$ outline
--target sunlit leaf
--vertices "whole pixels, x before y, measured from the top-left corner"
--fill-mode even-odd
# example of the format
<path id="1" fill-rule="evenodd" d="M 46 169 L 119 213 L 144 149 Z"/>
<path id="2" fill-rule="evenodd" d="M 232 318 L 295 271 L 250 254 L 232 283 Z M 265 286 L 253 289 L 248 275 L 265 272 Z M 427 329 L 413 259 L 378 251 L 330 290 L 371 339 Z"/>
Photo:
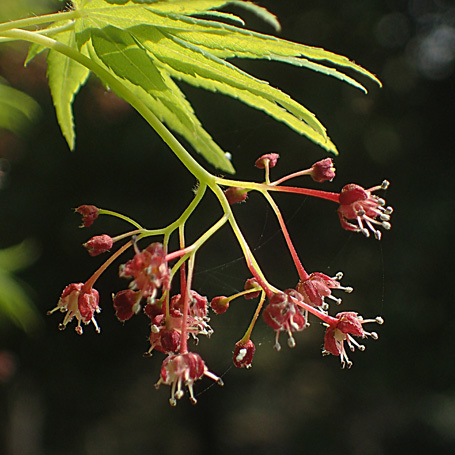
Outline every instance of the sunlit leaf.
<path id="1" fill-rule="evenodd" d="M 89 70 L 72 59 L 54 50 L 50 50 L 47 58 L 48 66 L 48 73 L 49 84 L 55 108 L 58 121 L 63 134 L 71 150 L 74 150 L 75 141 L 74 122 L 73 118 L 72 105 L 75 96 L 80 88 L 85 82 L 89 75 Z M 58 41 L 73 48 L 76 45 L 74 29 L 58 34 Z"/>

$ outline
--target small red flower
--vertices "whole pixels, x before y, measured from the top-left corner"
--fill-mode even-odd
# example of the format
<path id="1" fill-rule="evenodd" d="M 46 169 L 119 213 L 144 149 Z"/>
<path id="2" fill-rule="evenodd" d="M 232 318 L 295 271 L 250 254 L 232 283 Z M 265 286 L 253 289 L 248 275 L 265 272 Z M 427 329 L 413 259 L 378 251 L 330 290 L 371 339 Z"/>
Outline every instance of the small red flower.
<path id="1" fill-rule="evenodd" d="M 317 162 L 312 165 L 310 174 L 314 181 L 321 183 L 327 181 L 332 181 L 335 176 L 335 169 L 331 158 L 327 158 Z"/>
<path id="2" fill-rule="evenodd" d="M 251 340 L 247 340 L 249 341 L 245 343 L 240 342 L 240 341 L 236 343 L 233 356 L 233 362 L 236 367 L 241 368 L 250 368 L 252 365 L 252 361 L 255 350 L 255 345 Z"/>
<path id="3" fill-rule="evenodd" d="M 385 201 L 372 193 L 380 189 L 384 190 L 388 188 L 389 182 L 384 180 L 381 185 L 373 187 L 369 189 L 365 189 L 358 185 L 354 184 L 349 184 L 344 186 L 339 196 L 339 204 L 338 213 L 342 226 L 344 229 L 363 233 L 368 238 L 371 230 L 376 239 L 380 240 L 382 233 L 373 226 L 377 225 L 387 230 L 391 229 L 390 216 L 393 211 L 392 207 L 385 207 Z"/>
<path id="4" fill-rule="evenodd" d="M 87 250 L 90 256 L 94 257 L 108 251 L 112 248 L 113 244 L 113 239 L 109 235 L 103 234 L 104 235 L 95 236 L 93 237 L 83 245 Z"/>
<path id="5" fill-rule="evenodd" d="M 250 290 L 256 288 L 260 288 L 260 286 L 258 283 L 255 278 L 251 278 L 246 281 L 244 286 L 244 290 Z M 244 298 L 248 300 L 251 299 L 257 298 L 260 294 L 261 293 L 261 289 L 260 289 L 255 292 L 244 294 Z"/>
<path id="6" fill-rule="evenodd" d="M 276 340 L 274 348 L 278 351 L 281 349 L 279 338 L 280 332 L 284 331 L 288 333 L 288 344 L 291 348 L 295 347 L 295 341 L 291 333 L 301 331 L 307 327 L 307 324 L 303 308 L 297 305 L 296 301 L 303 301 L 303 296 L 293 289 L 289 289 L 285 291 L 275 294 L 269 299 L 269 303 L 263 312 L 263 318 L 267 325 L 276 331 Z"/>
<path id="7" fill-rule="evenodd" d="M 92 288 L 85 289 L 85 283 L 72 283 L 66 287 L 62 293 L 57 305 L 54 309 L 50 310 L 47 314 L 51 314 L 58 310 L 62 312 L 66 312 L 63 322 L 59 326 L 59 330 L 64 330 L 69 322 L 74 318 L 78 319 L 78 323 L 75 329 L 80 336 L 83 332 L 81 321 L 85 324 L 93 323 L 97 332 L 100 333 L 100 329 L 94 317 L 95 312 L 100 313 L 99 302 L 99 296 L 98 291 Z"/>
<path id="8" fill-rule="evenodd" d="M 248 195 L 248 190 L 244 188 L 236 187 L 228 187 L 224 192 L 229 204 L 232 205 L 246 200 Z"/>
<path id="9" fill-rule="evenodd" d="M 97 218 L 99 214 L 99 210 L 96 206 L 92 205 L 80 205 L 75 211 L 82 215 L 82 220 L 83 224 L 79 227 L 88 227 L 93 224 L 93 223 Z"/>
<path id="10" fill-rule="evenodd" d="M 210 304 L 211 307 L 214 312 L 218 314 L 222 314 L 222 313 L 226 312 L 229 307 L 229 299 L 225 296 L 218 296 L 213 298 Z"/>
<path id="11" fill-rule="evenodd" d="M 255 166 L 260 169 L 265 169 L 268 164 L 268 168 L 272 168 L 275 167 L 279 158 L 279 154 L 275 153 L 268 153 L 270 154 L 265 154 L 258 158 L 255 162 Z"/>
<path id="12" fill-rule="evenodd" d="M 180 348 L 181 336 L 181 332 L 183 319 L 181 313 L 175 310 L 171 310 L 169 317 L 167 319 L 164 314 L 157 314 L 152 320 L 151 331 L 149 340 L 150 342 L 150 349 L 143 355 L 148 356 L 152 355 L 153 350 L 157 350 L 166 354 L 176 353 Z"/>
<path id="13" fill-rule="evenodd" d="M 184 394 L 182 386 L 188 387 L 189 397 L 192 404 L 196 404 L 197 401 L 194 395 L 193 385 L 195 381 L 202 379 L 204 375 L 216 381 L 220 385 L 224 385 L 221 379 L 209 371 L 199 354 L 188 352 L 189 353 L 171 355 L 165 359 L 162 365 L 160 378 L 156 385 L 156 389 L 162 384 L 171 385 L 171 397 L 169 401 L 172 406 L 176 406 L 177 400 L 182 398 Z"/>
<path id="14" fill-rule="evenodd" d="M 324 349 L 323 354 L 332 354 L 339 357 L 343 368 L 350 368 L 352 364 L 347 355 L 345 350 L 344 343 L 346 341 L 351 351 L 354 351 L 356 347 L 363 352 L 366 347 L 356 342 L 353 336 L 364 338 L 368 336 L 374 339 L 378 338 L 377 332 L 366 332 L 363 328 L 363 324 L 373 322 L 380 324 L 384 323 L 381 317 L 373 319 L 364 320 L 361 316 L 354 312 L 343 312 L 336 315 L 336 322 L 327 326 L 324 341 Z"/>
<path id="15" fill-rule="evenodd" d="M 134 278 L 133 282 L 129 285 L 133 289 L 141 290 L 143 298 L 149 298 L 153 299 L 156 295 L 157 289 L 163 286 L 168 289 L 169 284 L 170 274 L 163 249 L 161 243 L 153 243 L 140 252 L 137 248 L 134 258 L 120 266 L 119 275 L 122 277 L 130 277 Z"/>
<path id="16" fill-rule="evenodd" d="M 334 301 L 338 304 L 341 304 L 341 299 L 333 297 L 331 289 L 338 289 L 343 290 L 346 292 L 352 292 L 352 287 L 342 287 L 339 282 L 343 275 L 341 272 L 339 273 L 333 278 L 319 272 L 315 272 L 310 274 L 308 279 L 301 281 L 297 284 L 296 289 L 303 297 L 304 302 L 323 310 L 328 310 L 328 304 L 323 300 L 326 297 Z"/>
<path id="17" fill-rule="evenodd" d="M 206 297 L 202 296 L 195 291 L 191 289 L 190 294 L 189 310 L 188 314 L 193 317 L 202 319 L 206 318 L 208 309 L 208 302 Z M 171 309 L 180 310 L 178 311 L 183 312 L 183 301 L 180 294 L 179 294 L 172 297 L 170 305 Z"/>
<path id="18" fill-rule="evenodd" d="M 113 297 L 113 306 L 115 310 L 116 317 L 122 322 L 123 322 L 131 318 L 133 315 L 138 313 L 140 309 L 140 303 L 142 296 L 140 292 L 135 291 L 128 289 L 129 290 L 118 291 Z"/>

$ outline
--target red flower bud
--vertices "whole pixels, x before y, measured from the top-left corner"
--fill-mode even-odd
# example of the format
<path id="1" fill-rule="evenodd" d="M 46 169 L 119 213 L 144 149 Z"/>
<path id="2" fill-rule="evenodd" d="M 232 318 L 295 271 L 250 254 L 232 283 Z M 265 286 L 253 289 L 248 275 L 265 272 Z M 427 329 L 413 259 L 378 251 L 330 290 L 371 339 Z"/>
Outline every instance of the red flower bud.
<path id="1" fill-rule="evenodd" d="M 93 224 L 93 223 L 97 218 L 99 214 L 99 210 L 96 206 L 92 205 L 80 205 L 75 211 L 82 215 L 82 225 L 79 227 L 88 227 Z"/>
<path id="2" fill-rule="evenodd" d="M 327 181 L 332 181 L 335 176 L 335 169 L 331 158 L 327 158 L 314 163 L 311 169 L 311 174 L 310 174 L 314 181 L 321 183 Z"/>
<path id="3" fill-rule="evenodd" d="M 92 237 L 89 241 L 82 245 L 87 249 L 89 255 L 93 257 L 108 251 L 112 248 L 113 244 L 113 239 L 108 235 L 105 234 L 101 235 Z"/>
<path id="4" fill-rule="evenodd" d="M 249 191 L 243 188 L 235 187 L 230 187 L 224 191 L 224 193 L 230 205 L 245 201 L 247 197 Z"/>
<path id="5" fill-rule="evenodd" d="M 251 278 L 246 281 L 244 286 L 244 290 L 248 290 L 253 289 L 259 287 L 259 285 L 255 278 Z M 261 290 L 256 291 L 258 292 L 253 292 L 245 294 L 244 297 L 246 299 L 253 299 L 258 297 L 261 291 Z"/>
<path id="6" fill-rule="evenodd" d="M 258 158 L 255 163 L 255 166 L 260 169 L 265 169 L 266 167 L 266 163 L 268 163 L 268 167 L 271 168 L 275 167 L 277 163 L 278 157 L 279 159 L 279 154 L 275 153 L 268 153 L 270 154 L 265 154 Z"/>
<path id="7" fill-rule="evenodd" d="M 250 368 L 252 365 L 252 359 L 255 351 L 255 347 L 254 343 L 250 340 L 245 343 L 237 342 L 235 346 L 233 357 L 233 362 L 236 367 L 241 368 Z"/>
<path id="8" fill-rule="evenodd" d="M 210 304 L 211 307 L 214 312 L 218 314 L 222 314 L 222 313 L 226 312 L 229 307 L 229 301 L 227 297 L 225 296 L 219 296 L 214 298 L 213 298 Z"/>

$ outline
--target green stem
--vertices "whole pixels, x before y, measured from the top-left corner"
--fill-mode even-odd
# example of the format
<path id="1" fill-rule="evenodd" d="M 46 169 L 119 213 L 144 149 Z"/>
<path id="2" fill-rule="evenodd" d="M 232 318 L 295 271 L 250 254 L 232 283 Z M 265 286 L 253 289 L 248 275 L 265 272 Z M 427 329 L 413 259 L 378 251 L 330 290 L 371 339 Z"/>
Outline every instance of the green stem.
<path id="1" fill-rule="evenodd" d="M 0 33 L 14 29 L 32 26 L 65 20 L 69 20 L 76 19 L 81 17 L 80 11 L 74 10 L 70 10 L 72 11 L 61 12 L 44 15 L 22 19 L 12 21 L 0 24 Z"/>
<path id="2" fill-rule="evenodd" d="M 245 344 L 249 341 L 256 322 L 261 310 L 266 296 L 265 292 L 261 292 L 261 297 L 252 319 L 247 330 L 242 338 L 237 344 Z"/>
<path id="3" fill-rule="evenodd" d="M 25 30 L 12 29 L 7 31 L 2 32 L 2 36 L 36 43 L 60 53 L 69 57 L 76 61 L 90 70 L 94 73 L 121 98 L 131 105 L 149 124 L 170 148 L 189 171 L 202 183 L 214 182 L 215 177 L 203 168 L 188 152 L 178 141 L 173 135 L 146 105 L 118 79 L 108 71 L 98 64 L 75 49 L 46 36 L 38 35 L 32 32 Z"/>
<path id="4" fill-rule="evenodd" d="M 258 283 L 264 290 L 268 297 L 278 290 L 269 284 L 252 253 L 237 223 L 226 197 L 218 184 L 215 183 L 210 185 L 211 190 L 214 192 L 220 203 L 225 213 L 228 217 L 229 222 L 245 257 L 248 268 L 255 278 Z"/>
<path id="5" fill-rule="evenodd" d="M 103 67 L 74 49 L 51 38 L 33 33 L 25 30 L 12 29 L 1 33 L 6 37 L 33 42 L 61 53 L 73 59 L 93 72 L 102 80 L 120 97 L 132 106 L 150 125 L 170 148 L 186 168 L 197 178 L 201 185 L 209 186 L 219 200 L 224 212 L 232 227 L 246 259 L 248 267 L 268 295 L 272 294 L 274 288 L 268 284 L 238 226 L 228 202 L 217 182 L 217 178 L 204 169 L 188 152 L 146 105 L 119 80 Z"/>
<path id="6" fill-rule="evenodd" d="M 139 230 L 144 232 L 144 228 L 141 225 L 130 218 L 122 214 L 109 210 L 103 209 L 99 209 L 99 215 L 109 215 L 123 220 L 131 224 Z"/>

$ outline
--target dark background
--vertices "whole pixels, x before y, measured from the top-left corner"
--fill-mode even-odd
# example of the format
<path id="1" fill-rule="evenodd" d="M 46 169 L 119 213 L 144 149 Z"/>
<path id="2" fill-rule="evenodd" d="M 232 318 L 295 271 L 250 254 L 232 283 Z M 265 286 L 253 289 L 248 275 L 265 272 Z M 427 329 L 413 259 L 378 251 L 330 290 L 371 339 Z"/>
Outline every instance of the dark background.
<path id="1" fill-rule="evenodd" d="M 38 99 L 43 111 L 39 122 L 26 138 L 18 139 L 1 132 L 0 155 L 9 164 L 0 193 L 0 249 L 33 238 L 40 250 L 39 260 L 20 275 L 42 316 L 42 326 L 27 335 L 6 322 L 1 326 L 0 349 L 13 362 L 0 387 L 0 453 L 11 455 L 173 454 L 202 453 L 228 454 L 324 453 L 380 455 L 410 453 L 455 453 L 453 238 L 454 145 L 455 5 L 444 0 L 358 0 L 306 2 L 267 0 L 259 2 L 278 15 L 283 26 L 282 37 L 344 54 L 378 75 L 384 85 L 381 90 L 367 79 L 368 95 L 329 77 L 276 63 L 243 61 L 238 65 L 284 90 L 317 114 L 340 150 L 335 181 L 322 187 L 336 192 L 351 181 L 370 187 L 386 178 L 391 181 L 386 201 L 395 208 L 391 229 L 380 242 L 341 230 L 334 206 L 327 202 L 287 194 L 277 198 L 302 260 L 309 270 L 332 274 L 342 269 L 345 283 L 356 290 L 344 298 L 342 311 L 355 310 L 367 317 L 381 314 L 387 322 L 378 329 L 379 341 L 366 341 L 366 352 L 352 354 L 353 369 L 341 370 L 337 358 L 320 356 L 324 329 L 315 322 L 309 330 L 296 336 L 297 348 L 273 351 L 274 333 L 260 320 L 253 338 L 258 348 L 251 370 L 238 370 L 230 366 L 233 347 L 247 326 L 255 302 L 236 301 L 225 315 L 212 318 L 213 338 L 200 340 L 198 348 L 212 371 L 223 376 L 225 387 L 221 389 L 205 380 L 196 384 L 199 405 L 192 407 L 185 396 L 174 409 L 168 405 L 169 388 L 154 389 L 163 357 L 158 353 L 148 360 L 141 357 L 147 348 L 148 319 L 140 315 L 123 326 L 115 320 L 109 295 L 126 287 L 113 266 L 98 282 L 103 312 L 97 317 L 103 332 L 98 336 L 90 325 L 80 338 L 70 326 L 63 334 L 56 329 L 61 315 L 45 316 L 67 283 L 86 280 L 103 259 L 89 257 L 79 245 L 95 234 L 123 232 L 126 225 L 104 218 L 86 230 L 77 229 L 81 220 L 70 210 L 85 202 L 124 213 L 151 228 L 163 226 L 177 217 L 191 199 L 194 180 L 139 116 L 91 80 L 76 99 L 77 150 L 70 154 L 58 129 L 46 83 L 44 62 L 39 60 L 24 71 L 22 59 L 5 47 L 0 55 L 0 72 L 13 85 Z M 323 150 L 262 114 L 225 97 L 182 86 L 204 124 L 224 149 L 231 152 L 238 177 L 260 180 L 263 175 L 251 165 L 259 155 L 274 150 L 282 155 L 274 177 L 301 169 L 326 156 Z M 272 212 L 256 194 L 235 209 L 238 220 L 270 281 L 283 289 L 294 285 L 297 278 Z M 195 289 L 210 297 L 239 291 L 249 275 L 233 236 L 227 227 L 207 243 L 198 258 Z M 209 196 L 188 225 L 188 239 L 193 239 L 221 215 L 216 202 Z M 273 30 L 246 14 L 249 26 L 268 34 Z"/>

